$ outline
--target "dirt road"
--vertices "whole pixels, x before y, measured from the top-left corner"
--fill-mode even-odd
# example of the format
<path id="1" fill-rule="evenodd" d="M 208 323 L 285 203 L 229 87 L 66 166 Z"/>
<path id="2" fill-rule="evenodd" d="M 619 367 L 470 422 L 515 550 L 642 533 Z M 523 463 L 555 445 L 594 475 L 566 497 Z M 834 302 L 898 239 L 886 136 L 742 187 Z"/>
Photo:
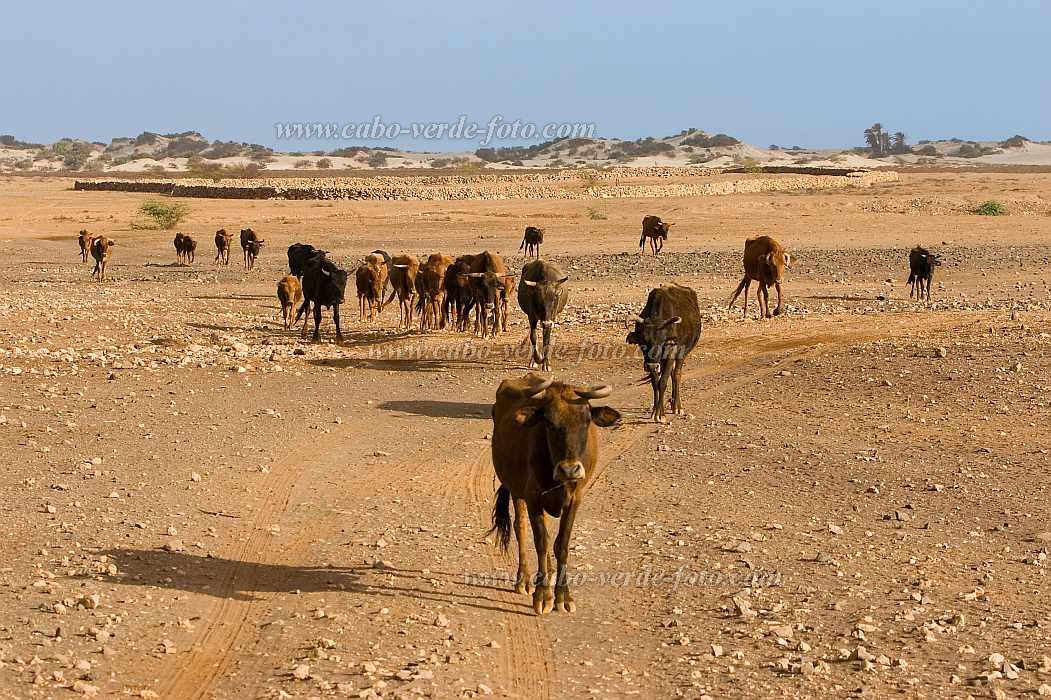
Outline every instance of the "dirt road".
<path id="1" fill-rule="evenodd" d="M 139 196 L 68 191 L 55 179 L 0 180 L 0 280 L 0 447 L 5 454 L 0 614 L 0 697 L 127 696 L 176 698 L 367 697 L 762 697 L 1031 695 L 1051 681 L 1046 552 L 1051 535 L 1048 489 L 1051 401 L 1050 217 L 1022 214 L 992 219 L 924 210 L 931 201 L 985 197 L 1047 198 L 1051 176 L 913 176 L 875 192 L 602 202 L 599 220 L 581 202 L 351 203 L 196 201 L 186 228 L 202 241 L 194 267 L 175 266 L 170 234 L 127 229 Z M 577 613 L 535 617 L 527 598 L 511 593 L 512 559 L 486 539 L 495 484 L 489 457 L 490 407 L 499 380 L 522 373 L 524 318 L 516 309 L 511 330 L 493 342 L 397 329 L 394 306 L 372 327 L 351 318 L 345 344 L 310 343 L 282 330 L 274 290 L 289 242 L 317 241 L 347 265 L 375 247 L 416 252 L 501 250 L 512 262 L 526 221 L 548 226 L 544 250 L 571 275 L 571 303 L 557 332 L 556 375 L 580 382 L 612 381 L 623 425 L 604 432 L 599 477 L 578 518 L 571 556 Z M 640 363 L 626 352 L 624 321 L 640 309 L 650 286 L 676 279 L 698 289 L 706 331 L 689 365 L 685 396 L 688 415 L 661 427 L 650 423 Z M 724 308 L 738 277 L 740 240 L 757 232 L 774 233 L 796 253 L 784 316 L 763 323 Z M 211 264 L 210 232 L 251 224 L 268 241 L 253 273 Z M 920 241 L 944 253 L 931 307 L 910 302 L 903 288 L 906 249 Z M 75 232 L 85 226 L 118 239 L 111 283 L 95 284 L 77 255 Z M 636 257 L 638 219 L 654 211 L 680 222 L 661 260 Z"/>

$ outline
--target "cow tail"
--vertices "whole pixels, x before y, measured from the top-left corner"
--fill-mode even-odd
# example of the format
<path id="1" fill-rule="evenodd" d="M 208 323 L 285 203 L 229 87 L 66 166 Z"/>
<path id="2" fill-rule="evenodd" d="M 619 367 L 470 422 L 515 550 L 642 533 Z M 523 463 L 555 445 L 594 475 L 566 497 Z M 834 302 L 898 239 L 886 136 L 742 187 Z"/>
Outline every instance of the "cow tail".
<path id="1" fill-rule="evenodd" d="M 642 233 L 640 236 L 640 240 L 639 244 L 640 248 L 644 247 L 646 235 L 646 234 L 644 229 Z"/>
<path id="2" fill-rule="evenodd" d="M 748 278 L 746 274 L 742 279 L 732 297 L 727 307 L 733 307 L 736 300 L 744 289 L 747 283 Z"/>
<path id="3" fill-rule="evenodd" d="M 525 236 L 524 236 L 522 240 L 522 242 L 519 249 L 517 250 L 521 251 L 523 250 L 526 244 L 527 240 Z"/>
<path id="4" fill-rule="evenodd" d="M 492 527 L 487 534 L 497 533 L 497 543 L 502 549 L 507 550 L 510 544 L 511 534 L 510 492 L 505 486 L 501 485 L 496 492 L 496 499 L 493 510 L 492 519 Z"/>

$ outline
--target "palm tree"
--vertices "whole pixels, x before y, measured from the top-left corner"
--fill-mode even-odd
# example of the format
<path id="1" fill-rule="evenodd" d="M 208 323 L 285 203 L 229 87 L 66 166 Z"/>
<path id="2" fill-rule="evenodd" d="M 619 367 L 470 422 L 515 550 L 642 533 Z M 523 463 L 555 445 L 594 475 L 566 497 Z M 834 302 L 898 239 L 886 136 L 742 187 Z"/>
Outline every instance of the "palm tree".
<path id="1" fill-rule="evenodd" d="M 895 154 L 903 154 L 909 151 L 906 141 L 905 133 L 899 131 L 894 134 L 892 138 L 892 149 Z"/>
<path id="2" fill-rule="evenodd" d="M 866 142 L 874 156 L 878 156 L 883 155 L 883 139 L 884 133 L 881 123 L 876 123 L 864 132 Z"/>

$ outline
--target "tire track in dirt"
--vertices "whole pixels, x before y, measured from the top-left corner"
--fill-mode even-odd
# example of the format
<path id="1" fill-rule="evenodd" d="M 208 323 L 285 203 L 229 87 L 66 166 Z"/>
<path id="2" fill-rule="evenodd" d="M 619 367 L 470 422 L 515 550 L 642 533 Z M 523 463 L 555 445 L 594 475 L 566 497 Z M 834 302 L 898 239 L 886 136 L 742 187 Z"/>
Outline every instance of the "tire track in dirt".
<path id="1" fill-rule="evenodd" d="M 247 578 L 258 563 L 275 564 L 291 559 L 304 548 L 306 538 L 300 537 L 287 547 L 272 547 L 272 534 L 268 526 L 275 524 L 285 512 L 293 489 L 302 472 L 296 468 L 297 460 L 291 456 L 281 467 L 270 470 L 273 476 L 264 486 L 267 496 L 252 518 L 250 535 L 228 558 L 235 562 L 215 593 L 217 600 L 204 618 L 209 621 L 206 629 L 178 666 L 171 669 L 158 683 L 158 691 L 162 697 L 198 699 L 208 697 L 215 681 L 226 672 L 232 663 L 234 646 L 258 600 L 247 600 L 233 595 L 251 583 Z"/>

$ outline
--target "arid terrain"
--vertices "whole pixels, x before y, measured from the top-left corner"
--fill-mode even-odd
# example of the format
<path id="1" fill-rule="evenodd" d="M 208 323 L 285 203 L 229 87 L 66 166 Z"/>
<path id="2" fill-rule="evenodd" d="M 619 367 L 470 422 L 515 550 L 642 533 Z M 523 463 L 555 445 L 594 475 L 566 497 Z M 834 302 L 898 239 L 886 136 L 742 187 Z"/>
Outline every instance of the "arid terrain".
<path id="1" fill-rule="evenodd" d="M 608 200 L 392 201 L 185 200 L 191 215 L 177 228 L 200 241 L 194 265 L 177 264 L 170 232 L 131 229 L 146 194 L 72 191 L 73 178 L 0 176 L 0 448 L 6 456 L 0 484 L 0 697 L 310 698 L 315 697 L 1033 697 L 1051 694 L 1051 601 L 1047 554 L 1051 541 L 1051 173 L 903 172 L 899 181 L 836 191 Z M 359 322 L 352 290 L 343 309 L 345 342 L 337 346 L 328 312 L 319 344 L 282 329 L 275 290 L 290 242 L 314 242 L 351 270 L 367 252 L 500 252 L 516 272 L 524 226 L 547 229 L 542 253 L 569 273 L 570 303 L 556 331 L 555 376 L 576 383 L 611 382 L 622 423 L 601 433 L 600 473 L 577 518 L 571 554 L 576 612 L 534 616 L 530 600 L 509 590 L 515 562 L 487 537 L 496 484 L 490 459 L 490 409 L 499 381 L 525 373 L 525 318 L 512 299 L 512 328 L 492 342 L 450 332 L 398 331 L 396 304 L 371 325 Z M 640 311 L 650 288 L 673 280 L 697 289 L 704 334 L 685 368 L 686 415 L 654 425 L 640 360 L 625 346 L 626 322 Z M 725 307 L 740 277 L 742 241 L 759 233 L 777 237 L 797 258 L 787 276 L 784 315 L 764 322 Z M 248 227 L 266 240 L 256 268 L 245 274 L 236 248 L 229 268 L 212 264 L 214 230 Z M 929 305 L 908 298 L 908 250 L 919 243 L 942 255 Z M 98 284 L 80 258 L 75 235 L 82 227 L 116 240 L 109 280 Z M 638 257 L 639 228 L 646 213 L 675 223 L 661 258 Z M 1005 203 L 1004 217 L 968 213 L 987 199 Z"/>

